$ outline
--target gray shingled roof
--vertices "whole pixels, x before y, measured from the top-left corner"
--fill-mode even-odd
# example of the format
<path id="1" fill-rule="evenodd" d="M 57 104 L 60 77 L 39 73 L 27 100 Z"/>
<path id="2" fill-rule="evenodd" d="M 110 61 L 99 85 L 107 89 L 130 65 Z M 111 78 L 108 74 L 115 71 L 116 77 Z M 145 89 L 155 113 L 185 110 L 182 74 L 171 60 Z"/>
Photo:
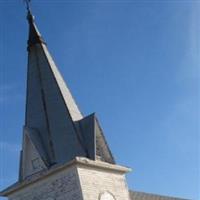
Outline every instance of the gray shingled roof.
<path id="1" fill-rule="evenodd" d="M 147 193 L 143 192 L 138 192 L 129 190 L 131 191 L 129 191 L 130 195 L 130 200 L 185 200 L 187 199 L 173 197 L 165 196 L 154 194 Z"/>

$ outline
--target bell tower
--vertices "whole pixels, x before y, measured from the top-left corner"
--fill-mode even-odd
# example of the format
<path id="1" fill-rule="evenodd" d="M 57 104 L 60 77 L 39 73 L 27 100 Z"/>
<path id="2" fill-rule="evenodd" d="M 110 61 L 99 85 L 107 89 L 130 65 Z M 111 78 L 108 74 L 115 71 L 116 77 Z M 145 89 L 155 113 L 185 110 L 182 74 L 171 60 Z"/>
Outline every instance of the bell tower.
<path id="1" fill-rule="evenodd" d="M 26 107 L 25 122 L 23 132 L 23 139 L 20 162 L 19 178 L 18 182 L 12 185 L 0 193 L 3 196 L 8 197 L 9 200 L 129 200 L 129 193 L 125 175 L 131 169 L 117 165 L 110 150 L 96 115 L 83 116 L 72 96 L 48 50 L 46 43 L 37 29 L 34 18 L 29 8 L 29 4 L 27 2 L 27 18 L 29 26 L 28 47 L 27 46 L 28 57 Z"/>

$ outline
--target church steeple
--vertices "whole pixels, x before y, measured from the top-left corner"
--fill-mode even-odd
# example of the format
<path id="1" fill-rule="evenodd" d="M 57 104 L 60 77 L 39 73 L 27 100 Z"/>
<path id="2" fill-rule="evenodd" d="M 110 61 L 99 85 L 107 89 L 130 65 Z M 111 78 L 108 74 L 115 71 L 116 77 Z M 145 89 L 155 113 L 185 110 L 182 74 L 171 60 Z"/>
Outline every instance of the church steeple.
<path id="1" fill-rule="evenodd" d="M 21 155 L 20 178 L 22 180 L 31 175 L 43 169 L 49 169 L 52 165 L 65 163 L 73 159 L 77 156 L 85 157 L 94 160 L 98 158 L 107 162 L 114 163 L 114 160 L 104 137 L 97 119 L 94 114 L 84 118 L 81 113 L 60 73 L 47 48 L 47 46 L 37 28 L 35 22 L 34 18 L 29 9 L 27 17 L 29 26 L 28 47 L 28 62 L 27 85 L 26 110 L 22 152 Z"/>
<path id="2" fill-rule="evenodd" d="M 109 195 L 108 198 L 121 197 L 118 199 L 129 200 L 129 195 L 125 179 L 125 174 L 129 169 L 116 165 L 101 128 L 95 114 L 83 117 L 60 73 L 47 48 L 47 46 L 37 28 L 33 16 L 28 8 L 29 35 L 28 42 L 28 62 L 27 83 L 26 106 L 25 124 L 23 134 L 23 142 L 21 154 L 20 165 L 19 178 L 18 182 L 12 185 L 0 193 L 3 196 L 8 196 L 9 199 L 16 200 L 38 199 L 45 200 L 49 199 L 84 200 L 103 199 Z"/>

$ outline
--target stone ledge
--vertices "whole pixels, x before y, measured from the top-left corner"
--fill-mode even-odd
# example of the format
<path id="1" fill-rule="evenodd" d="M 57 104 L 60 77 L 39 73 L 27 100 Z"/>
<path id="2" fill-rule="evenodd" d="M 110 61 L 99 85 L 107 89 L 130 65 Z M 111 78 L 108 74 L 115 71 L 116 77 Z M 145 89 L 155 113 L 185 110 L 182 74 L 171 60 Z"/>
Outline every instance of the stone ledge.
<path id="1" fill-rule="evenodd" d="M 109 170 L 115 171 L 119 173 L 123 173 L 123 174 L 131 171 L 131 169 L 123 166 L 107 163 L 99 160 L 93 161 L 95 160 L 91 160 L 83 157 L 76 157 L 74 161 L 75 161 L 75 163 L 79 166 L 84 166 L 88 168 L 92 168 L 95 167 L 100 169 Z"/>

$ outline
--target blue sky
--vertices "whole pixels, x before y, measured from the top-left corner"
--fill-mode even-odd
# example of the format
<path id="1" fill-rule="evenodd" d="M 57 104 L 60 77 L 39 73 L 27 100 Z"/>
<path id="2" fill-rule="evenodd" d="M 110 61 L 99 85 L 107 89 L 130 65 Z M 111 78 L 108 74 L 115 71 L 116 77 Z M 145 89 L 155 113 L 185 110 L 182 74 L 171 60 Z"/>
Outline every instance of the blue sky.
<path id="1" fill-rule="evenodd" d="M 86 115 L 96 112 L 112 151 L 118 163 L 132 168 L 133 172 L 127 176 L 129 187 L 135 190 L 194 199 L 200 199 L 200 174 L 199 117 L 200 109 L 198 96 L 200 83 L 199 69 L 200 65 L 200 1 L 170 1 L 131 1 L 107 0 L 97 1 L 81 0 L 77 1 L 51 0 L 42 1 L 36 0 L 32 2 L 32 8 L 39 29 L 46 41 L 49 49 L 74 96 L 82 112 Z M 25 10 L 20 0 L 0 0 L 0 153 L 0 189 L 16 181 L 18 173 L 19 153 L 21 146 L 24 118 L 27 59 L 26 45 L 27 37 L 27 23 L 25 19 Z"/>

